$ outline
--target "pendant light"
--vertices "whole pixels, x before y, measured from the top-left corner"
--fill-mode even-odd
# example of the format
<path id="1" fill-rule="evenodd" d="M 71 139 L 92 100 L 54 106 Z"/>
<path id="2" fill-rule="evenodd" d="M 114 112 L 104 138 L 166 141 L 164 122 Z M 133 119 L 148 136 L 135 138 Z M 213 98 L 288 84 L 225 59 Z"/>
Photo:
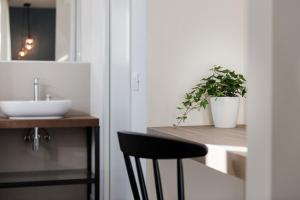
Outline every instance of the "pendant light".
<path id="1" fill-rule="evenodd" d="M 28 51 L 26 48 L 22 48 L 18 53 L 19 56 L 21 57 L 25 57 L 27 55 Z"/>
<path id="2" fill-rule="evenodd" d="M 27 36 L 25 40 L 25 44 L 24 44 L 26 49 L 29 50 L 31 50 L 32 49 L 34 45 L 34 41 L 32 37 L 31 38 L 31 33 L 30 18 L 30 8 L 31 4 L 27 3 L 25 3 L 24 6 L 26 8 L 27 16 Z"/>
<path id="3" fill-rule="evenodd" d="M 30 16 L 30 10 L 31 4 L 27 3 L 24 4 L 24 9 L 26 13 L 27 30 L 27 34 L 24 42 L 21 49 L 18 53 L 18 55 L 20 58 L 25 57 L 28 53 L 34 46 L 34 41 L 32 37 L 31 36 Z"/>

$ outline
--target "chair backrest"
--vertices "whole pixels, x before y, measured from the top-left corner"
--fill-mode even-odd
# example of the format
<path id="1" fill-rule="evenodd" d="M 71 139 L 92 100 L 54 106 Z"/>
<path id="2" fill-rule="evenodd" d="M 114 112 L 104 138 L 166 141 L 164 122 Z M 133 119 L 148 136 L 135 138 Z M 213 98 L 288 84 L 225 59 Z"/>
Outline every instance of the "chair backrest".
<path id="1" fill-rule="evenodd" d="M 202 144 L 199 144 L 178 140 L 146 134 L 130 132 L 118 132 L 119 141 L 121 150 L 123 152 L 126 166 L 133 195 L 135 200 L 148 200 L 148 195 L 141 165 L 140 158 L 151 159 L 152 158 L 157 199 L 159 200 L 163 200 L 163 193 L 160 174 L 159 168 L 158 159 L 177 159 L 177 170 L 178 192 L 178 200 L 184 200 L 185 197 L 184 192 L 184 185 L 183 170 L 182 159 L 187 158 L 202 157 L 206 155 L 208 151 L 206 146 Z M 131 161 L 130 156 L 134 157 L 136 165 L 141 194 L 141 198 L 138 188 Z"/>

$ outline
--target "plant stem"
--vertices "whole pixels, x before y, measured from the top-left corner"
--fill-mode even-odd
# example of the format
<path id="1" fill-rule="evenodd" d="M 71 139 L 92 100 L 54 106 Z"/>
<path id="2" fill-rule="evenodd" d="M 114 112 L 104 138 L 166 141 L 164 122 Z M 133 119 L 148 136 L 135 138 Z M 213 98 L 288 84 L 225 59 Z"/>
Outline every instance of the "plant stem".
<path id="1" fill-rule="evenodd" d="M 197 106 L 195 106 L 187 108 L 185 112 L 181 115 L 184 116 L 185 116 L 191 111 L 198 108 Z M 174 128 L 176 128 L 185 120 L 182 118 L 179 120 L 178 120 L 177 124 L 174 124 Z"/>

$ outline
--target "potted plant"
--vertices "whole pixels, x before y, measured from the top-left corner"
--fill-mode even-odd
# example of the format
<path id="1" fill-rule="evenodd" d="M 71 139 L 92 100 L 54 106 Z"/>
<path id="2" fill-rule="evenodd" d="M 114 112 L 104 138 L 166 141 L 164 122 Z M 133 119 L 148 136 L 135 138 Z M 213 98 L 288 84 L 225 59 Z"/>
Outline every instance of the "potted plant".
<path id="1" fill-rule="evenodd" d="M 234 71 L 227 69 L 225 69 L 220 66 L 214 66 L 210 70 L 212 73 L 212 75 L 206 78 L 201 79 L 200 83 L 195 86 L 190 92 L 186 93 L 184 101 L 182 102 L 182 106 L 176 108 L 181 111 L 181 115 L 177 117 L 178 122 L 174 126 L 178 126 L 187 119 L 189 113 L 193 110 L 203 108 L 205 110 L 210 103 L 215 128 L 232 128 L 236 127 L 239 107 L 240 97 L 244 97 L 247 91 L 245 86 L 246 80 L 242 74 L 238 74 Z"/>

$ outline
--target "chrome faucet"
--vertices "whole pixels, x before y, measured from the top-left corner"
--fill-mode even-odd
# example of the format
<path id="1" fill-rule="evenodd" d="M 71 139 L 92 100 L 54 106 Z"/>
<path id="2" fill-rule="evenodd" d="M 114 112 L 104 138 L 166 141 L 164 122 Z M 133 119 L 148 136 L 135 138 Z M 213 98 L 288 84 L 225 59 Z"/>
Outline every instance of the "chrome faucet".
<path id="1" fill-rule="evenodd" d="M 34 128 L 33 140 L 32 147 L 33 151 L 38 151 L 39 147 L 39 139 L 40 137 L 39 132 L 39 128 L 37 127 Z M 34 101 L 38 101 L 39 99 L 39 78 L 34 78 Z"/>
<path id="2" fill-rule="evenodd" d="M 34 78 L 34 101 L 38 101 L 39 99 L 39 78 Z"/>

